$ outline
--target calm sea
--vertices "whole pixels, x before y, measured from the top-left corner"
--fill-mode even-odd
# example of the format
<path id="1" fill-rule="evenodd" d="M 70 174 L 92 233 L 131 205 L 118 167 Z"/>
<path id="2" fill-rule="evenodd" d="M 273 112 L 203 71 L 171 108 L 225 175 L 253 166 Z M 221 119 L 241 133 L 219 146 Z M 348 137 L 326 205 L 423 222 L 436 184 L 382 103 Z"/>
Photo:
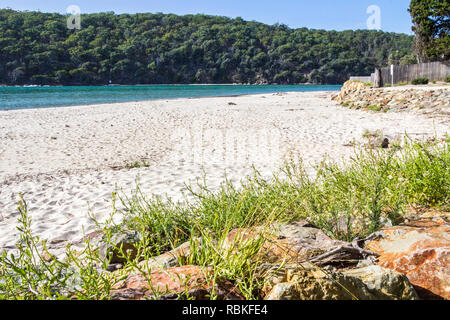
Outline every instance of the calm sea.
<path id="1" fill-rule="evenodd" d="M 342 86 L 334 85 L 223 85 L 149 85 L 147 86 L 85 86 L 63 87 L 0 87 L 0 110 L 5 110 L 37 108 L 85 105 L 107 103 L 163 99 L 190 98 L 239 95 L 284 92 L 297 91 L 295 92 L 318 91 L 339 91 Z"/>

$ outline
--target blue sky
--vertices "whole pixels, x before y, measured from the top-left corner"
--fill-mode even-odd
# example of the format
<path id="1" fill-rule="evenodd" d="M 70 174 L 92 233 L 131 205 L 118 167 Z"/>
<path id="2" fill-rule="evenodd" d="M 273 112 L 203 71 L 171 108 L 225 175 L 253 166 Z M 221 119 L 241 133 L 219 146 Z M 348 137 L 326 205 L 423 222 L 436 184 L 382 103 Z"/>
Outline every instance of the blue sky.
<path id="1" fill-rule="evenodd" d="M 366 22 L 370 15 L 365 12 L 370 5 L 377 5 L 381 10 L 381 27 L 382 31 L 405 33 L 411 34 L 411 19 L 407 9 L 411 0 L 228 0 L 224 1 L 210 0 L 80 0 L 47 0 L 43 1 L 29 0 L 0 0 L 0 8 L 8 7 L 18 10 L 38 10 L 44 12 L 54 12 L 65 13 L 68 5 L 78 5 L 83 13 L 114 11 L 116 13 L 155 12 L 185 14 L 200 13 L 233 17 L 241 17 L 246 20 L 253 20 L 270 24 L 283 23 L 293 28 L 304 27 L 331 30 L 362 29 L 368 28 Z"/>

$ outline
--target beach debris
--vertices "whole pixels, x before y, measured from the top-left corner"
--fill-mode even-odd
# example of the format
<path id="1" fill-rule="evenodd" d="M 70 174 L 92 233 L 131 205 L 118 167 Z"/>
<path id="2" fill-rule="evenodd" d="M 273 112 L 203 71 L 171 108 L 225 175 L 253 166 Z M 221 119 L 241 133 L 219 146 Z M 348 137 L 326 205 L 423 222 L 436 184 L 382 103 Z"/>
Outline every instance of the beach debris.
<path id="1" fill-rule="evenodd" d="M 237 105 L 236 103 L 232 102 L 228 102 L 228 105 L 232 106 Z"/>

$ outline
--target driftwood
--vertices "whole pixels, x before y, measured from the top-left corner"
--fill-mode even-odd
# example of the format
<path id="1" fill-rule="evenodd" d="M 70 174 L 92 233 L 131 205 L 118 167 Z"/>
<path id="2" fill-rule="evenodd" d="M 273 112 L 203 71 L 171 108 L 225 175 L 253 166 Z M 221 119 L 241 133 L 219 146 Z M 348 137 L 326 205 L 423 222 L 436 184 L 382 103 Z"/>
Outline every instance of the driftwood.
<path id="1" fill-rule="evenodd" d="M 368 250 L 362 249 L 356 246 L 340 246 L 330 251 L 320 255 L 319 255 L 307 260 L 319 266 L 330 265 L 338 265 L 342 266 L 353 265 L 357 264 L 359 261 L 365 259 L 370 256 L 378 257 L 379 255 L 376 253 Z"/>

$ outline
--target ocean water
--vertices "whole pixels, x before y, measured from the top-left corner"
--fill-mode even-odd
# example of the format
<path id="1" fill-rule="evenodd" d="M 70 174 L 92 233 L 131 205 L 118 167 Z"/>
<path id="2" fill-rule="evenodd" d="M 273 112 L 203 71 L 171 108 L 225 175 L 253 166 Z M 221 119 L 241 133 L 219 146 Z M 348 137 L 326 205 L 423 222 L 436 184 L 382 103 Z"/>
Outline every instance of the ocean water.
<path id="1" fill-rule="evenodd" d="M 73 106 L 148 100 L 224 96 L 285 92 L 328 91 L 338 91 L 342 87 L 338 85 L 146 85 L 144 86 L 96 86 L 44 87 L 0 87 L 0 110 L 7 110 L 37 108 Z"/>

